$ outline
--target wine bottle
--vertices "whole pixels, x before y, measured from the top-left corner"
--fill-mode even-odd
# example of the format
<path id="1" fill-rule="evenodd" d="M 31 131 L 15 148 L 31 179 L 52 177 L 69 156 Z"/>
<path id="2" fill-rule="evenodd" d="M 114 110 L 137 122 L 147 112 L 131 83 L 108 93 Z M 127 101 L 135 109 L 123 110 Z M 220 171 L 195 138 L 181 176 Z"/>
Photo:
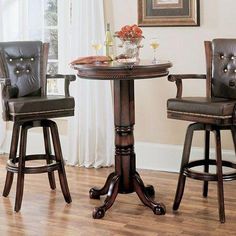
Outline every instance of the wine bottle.
<path id="1" fill-rule="evenodd" d="M 112 48 L 113 46 L 113 40 L 112 35 L 110 29 L 110 25 L 111 24 L 107 23 L 106 32 L 105 40 L 105 44 L 106 56 L 108 56 L 112 58 L 113 56 Z"/>

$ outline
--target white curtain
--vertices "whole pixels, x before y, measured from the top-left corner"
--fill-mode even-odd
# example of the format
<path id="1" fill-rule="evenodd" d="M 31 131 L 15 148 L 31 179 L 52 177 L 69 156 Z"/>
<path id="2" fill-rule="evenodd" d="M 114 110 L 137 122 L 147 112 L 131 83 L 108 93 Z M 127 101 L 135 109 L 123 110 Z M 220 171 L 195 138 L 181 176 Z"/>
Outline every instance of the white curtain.
<path id="1" fill-rule="evenodd" d="M 78 78 L 76 82 L 71 86 L 73 89 L 72 94 L 75 98 L 76 104 L 75 116 L 69 124 L 69 138 L 70 136 L 69 146 L 70 153 L 68 157 L 67 163 L 74 165 L 78 165 L 88 167 L 94 167 L 109 166 L 113 164 L 114 160 L 114 123 L 111 85 L 110 81 L 103 81 L 82 79 Z M 72 24 L 71 59 L 74 59 L 78 57 L 94 54 L 91 47 L 91 41 L 94 39 L 104 42 L 105 29 L 103 0 L 72 0 Z"/>
<path id="2" fill-rule="evenodd" d="M 114 146 L 113 108 L 112 101 L 111 85 L 109 81 L 84 80 L 78 78 L 76 82 L 71 83 L 71 94 L 75 97 L 76 103 L 75 117 L 69 119 L 68 126 L 68 144 L 69 154 L 63 153 L 68 164 L 89 167 L 94 167 L 109 166 L 113 164 Z M 58 30 L 59 46 L 59 72 L 63 73 L 67 72 L 76 73 L 69 68 L 69 62 L 78 57 L 90 55 L 94 54 L 91 47 L 91 41 L 94 39 L 104 42 L 105 29 L 103 0 L 58 0 L 58 18 L 59 26 Z M 44 1 L 36 0 L 0 0 L 0 40 L 8 41 L 19 40 L 31 40 L 40 39 L 43 32 L 43 19 L 44 15 L 42 11 Z M 0 143 L 4 136 L 5 125 L 0 119 Z"/>
<path id="3" fill-rule="evenodd" d="M 4 122 L 1 115 L 2 113 L 2 104 L 1 97 L 2 99 L 1 92 L 1 88 L 0 91 L 0 152 L 2 152 L 4 151 L 2 145 L 3 147 L 3 143 L 6 135 L 6 122 Z M 3 25 L 4 26 L 3 22 L 4 16 L 3 12 L 5 5 L 3 0 L 0 0 L 0 41 L 3 41 L 4 39 L 4 29 Z"/>

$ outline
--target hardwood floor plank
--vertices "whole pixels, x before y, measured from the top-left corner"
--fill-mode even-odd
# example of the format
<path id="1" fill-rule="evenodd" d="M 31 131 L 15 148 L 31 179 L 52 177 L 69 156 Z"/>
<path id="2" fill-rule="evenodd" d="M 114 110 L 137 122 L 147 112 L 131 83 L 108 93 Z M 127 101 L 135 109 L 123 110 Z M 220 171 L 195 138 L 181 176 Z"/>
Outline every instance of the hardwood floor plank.
<path id="1" fill-rule="evenodd" d="M 72 204 L 66 204 L 59 186 L 58 176 L 56 175 L 57 190 L 51 190 L 49 186 L 48 179 L 46 174 L 30 175 L 26 175 L 22 208 L 19 214 L 14 212 L 14 205 L 16 185 L 16 179 L 15 177 L 11 191 L 8 198 L 0 197 L 0 236 L 11 235 L 58 235 L 56 236 L 65 235 L 70 236 L 76 235 L 87 236 L 91 235 L 106 236 L 114 235 L 119 236 L 131 235 L 144 236 L 156 236 L 179 235 L 183 236 L 212 235 L 236 235 L 236 193 L 235 182 L 229 182 L 225 183 L 225 194 L 226 224 L 221 224 L 218 219 L 217 188 L 215 183 L 210 183 L 209 188 L 209 198 L 202 198 L 202 183 L 198 181 L 187 179 L 186 187 L 183 199 L 178 212 L 172 212 L 172 207 L 177 181 L 178 175 L 173 173 L 169 173 L 147 170 L 140 170 L 139 172 L 146 184 L 153 184 L 156 191 L 155 198 L 166 205 L 167 213 L 163 216 L 154 215 L 152 211 L 141 203 L 138 197 L 135 193 L 129 194 L 119 194 L 112 208 L 108 211 L 103 219 L 95 221 L 92 217 L 92 211 L 94 207 L 102 204 L 104 197 L 99 200 L 90 199 L 88 193 L 89 189 L 94 186 L 102 186 L 108 174 L 114 170 L 112 168 L 92 169 L 87 169 L 67 166 L 66 168 L 68 181 L 72 197 Z M 3 190 L 6 172 L 5 168 L 6 158 L 0 155 L 0 191 Z"/>

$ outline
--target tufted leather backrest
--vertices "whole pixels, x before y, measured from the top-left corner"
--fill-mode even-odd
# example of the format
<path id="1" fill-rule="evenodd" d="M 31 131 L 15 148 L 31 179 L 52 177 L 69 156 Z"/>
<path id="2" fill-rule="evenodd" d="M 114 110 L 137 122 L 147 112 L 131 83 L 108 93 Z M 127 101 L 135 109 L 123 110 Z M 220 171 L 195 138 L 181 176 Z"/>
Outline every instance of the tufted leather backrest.
<path id="1" fill-rule="evenodd" d="M 212 42 L 212 88 L 211 92 L 213 97 L 236 98 L 236 39 L 214 39 Z"/>
<path id="2" fill-rule="evenodd" d="M 2 68 L 4 69 L 5 77 L 10 79 L 10 85 L 8 88 L 8 93 L 11 98 L 15 98 L 25 96 L 40 96 L 44 95 L 46 88 L 46 68 L 47 62 L 48 44 L 47 46 L 47 50 L 44 50 L 44 44 L 39 41 L 19 41 L 15 42 L 0 42 L 0 55 L 1 59 L 0 62 L 3 63 Z"/>

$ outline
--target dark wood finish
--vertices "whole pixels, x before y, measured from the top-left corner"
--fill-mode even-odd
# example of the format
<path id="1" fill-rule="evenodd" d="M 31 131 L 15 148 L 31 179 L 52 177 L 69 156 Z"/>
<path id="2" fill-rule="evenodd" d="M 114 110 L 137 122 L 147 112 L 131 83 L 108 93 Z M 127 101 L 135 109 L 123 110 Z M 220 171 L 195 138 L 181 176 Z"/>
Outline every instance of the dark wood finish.
<path id="1" fill-rule="evenodd" d="M 102 218 L 107 210 L 112 206 L 118 193 L 126 194 L 129 193 L 136 192 L 142 202 L 153 210 L 154 214 L 165 214 L 165 207 L 162 203 L 158 203 L 152 200 L 154 193 L 154 188 L 150 186 L 145 187 L 143 182 L 140 176 L 136 170 L 134 147 L 134 140 L 133 129 L 135 122 L 135 115 L 134 84 L 134 79 L 150 78 L 163 76 L 168 74 L 168 68 L 172 66 L 170 62 L 165 62 L 154 65 L 146 61 L 141 61 L 140 63 L 130 66 L 114 63 L 102 65 L 81 65 L 74 68 L 78 70 L 78 76 L 84 78 L 97 79 L 114 80 L 114 105 L 115 127 L 115 172 L 109 175 L 105 184 L 101 189 L 93 188 L 89 191 L 90 198 L 95 199 L 99 199 L 101 195 L 108 194 L 103 205 L 94 209 L 93 213 L 93 217 L 97 219 Z"/>
<path id="2" fill-rule="evenodd" d="M 204 43 L 205 47 L 206 63 L 206 95 L 207 97 L 211 97 L 212 91 L 211 93 L 212 73 L 212 50 L 211 41 L 205 41 Z"/>
<path id="3" fill-rule="evenodd" d="M 52 154 L 51 149 L 50 137 L 49 128 L 47 127 L 43 127 L 44 143 L 45 147 L 46 161 L 48 165 L 52 163 L 53 163 L 53 161 L 51 157 Z M 48 172 L 48 176 L 49 182 L 51 189 L 56 189 L 56 185 L 55 180 L 54 172 Z"/>
<path id="4" fill-rule="evenodd" d="M 133 64 L 126 64 L 126 65 L 115 62 L 99 64 L 79 65 L 74 65 L 74 69 L 78 70 L 78 74 L 80 78 L 94 79 L 99 80 L 116 80 L 139 79 L 146 79 L 159 77 L 168 75 L 168 69 L 173 65 L 168 61 L 161 61 L 156 64 L 152 64 L 152 62 L 148 60 L 141 60 L 140 62 Z"/>
<path id="5" fill-rule="evenodd" d="M 211 131 L 207 130 L 205 132 L 205 142 L 204 155 L 205 159 L 204 170 L 205 173 L 209 173 L 209 162 L 210 146 L 210 132 Z M 207 197 L 208 193 L 208 181 L 204 181 L 203 188 L 203 196 L 206 197 Z"/>
<path id="6" fill-rule="evenodd" d="M 216 128 L 214 131 L 215 136 L 216 148 L 216 170 L 217 180 L 218 198 L 219 212 L 219 216 L 221 223 L 223 223 L 225 222 L 225 218 L 224 201 L 224 197 L 223 182 L 222 163 L 221 143 L 220 130 L 221 129 Z"/>
<path id="7" fill-rule="evenodd" d="M 20 126 L 18 123 L 14 123 L 13 127 L 11 143 L 10 150 L 9 159 L 15 166 L 16 160 L 17 150 L 19 139 Z M 12 184 L 14 176 L 14 173 L 11 171 L 7 170 L 7 172 L 4 189 L 3 192 L 3 196 L 6 197 L 7 197 L 10 192 L 10 191 Z"/>
<path id="8" fill-rule="evenodd" d="M 169 111 L 167 111 L 167 116 L 168 118 L 184 120 L 188 121 L 192 120 L 192 121 L 201 123 L 210 124 L 215 123 L 213 124 L 224 125 L 228 125 L 232 124 L 233 121 L 232 118 L 220 119 L 219 119 L 212 117 L 207 117 L 195 115 L 187 114 L 182 114 Z"/>
<path id="9" fill-rule="evenodd" d="M 29 121 L 21 123 L 15 122 L 13 129 L 11 147 L 9 158 L 7 165 L 7 173 L 3 195 L 5 197 L 7 197 L 10 191 L 12 185 L 13 177 L 14 173 L 17 173 L 16 195 L 15 206 L 15 210 L 16 212 L 20 211 L 22 202 L 24 185 L 24 175 L 29 174 L 48 173 L 48 176 L 51 189 L 55 189 L 56 187 L 54 172 L 56 170 L 58 171 L 61 188 L 66 202 L 68 203 L 72 202 L 67 182 L 66 175 L 64 167 L 64 163 L 61 150 L 59 136 L 56 123 L 50 120 L 36 120 L 34 121 Z M 42 127 L 44 132 L 45 154 L 26 155 L 27 134 L 28 130 L 35 127 Z M 25 163 L 33 160 L 46 160 L 47 165 L 37 166 L 26 166 Z M 51 131 L 52 138 L 55 155 L 51 155 L 51 148 L 50 141 L 49 128 Z M 17 152 L 19 135 L 20 133 L 20 144 L 19 157 L 17 157 Z"/>
<path id="10" fill-rule="evenodd" d="M 221 223 L 225 223 L 224 198 L 223 181 L 236 180 L 236 164 L 226 160 L 222 160 L 220 130 L 230 130 L 232 134 L 235 150 L 236 152 L 236 139 L 235 116 L 236 106 L 235 106 L 232 118 L 222 119 L 221 120 L 210 117 L 200 115 L 175 113 L 169 110 L 167 114 L 169 118 L 198 122 L 189 126 L 186 134 L 179 178 L 173 207 L 174 211 L 178 209 L 183 195 L 186 177 L 204 181 L 203 186 L 203 196 L 207 198 L 208 192 L 208 181 L 217 181 L 218 191 L 219 218 Z M 183 89 L 182 80 L 185 79 L 206 79 L 206 97 L 212 97 L 212 62 L 213 58 L 212 43 L 209 41 L 205 41 L 206 69 L 206 75 L 188 74 L 176 74 L 168 76 L 168 80 L 176 83 L 177 89 L 177 98 L 181 98 Z M 204 159 L 189 162 L 189 158 L 192 138 L 194 130 L 200 130 L 205 131 L 205 150 Z M 215 135 L 216 155 L 216 160 L 209 159 L 209 155 L 210 131 L 213 131 Z M 223 173 L 222 166 L 234 169 L 234 171 L 230 173 Z M 209 173 L 209 165 L 213 165 L 216 166 L 216 174 Z M 204 166 L 204 171 L 201 172 L 191 169 L 198 166 Z"/>
<path id="11" fill-rule="evenodd" d="M 190 79 L 206 79 L 206 75 L 202 74 L 172 74 L 168 76 L 168 80 L 171 82 L 175 82 L 177 90 L 176 98 L 181 98 L 182 96 L 183 89 L 183 85 L 182 80 L 185 79 L 183 80 Z"/>
<path id="12" fill-rule="evenodd" d="M 203 196 L 207 198 L 208 188 L 208 181 L 217 181 L 218 191 L 219 212 L 219 216 L 221 223 L 225 223 L 224 203 L 223 184 L 223 180 L 226 181 L 236 180 L 236 171 L 223 174 L 222 166 L 228 167 L 236 170 L 236 164 L 229 161 L 222 160 L 221 147 L 220 130 L 231 130 L 233 137 L 235 137 L 235 126 L 221 127 L 213 125 L 206 125 L 199 123 L 195 123 L 188 126 L 186 135 L 185 140 L 182 161 L 180 171 L 179 179 L 174 202 L 173 206 L 173 210 L 178 210 L 183 194 L 184 190 L 186 177 L 204 181 L 203 190 Z M 198 131 L 201 130 L 205 131 L 205 159 L 193 161 L 189 161 L 191 148 L 192 139 L 194 131 Z M 209 143 L 210 131 L 213 131 L 215 135 L 216 145 L 216 160 L 209 159 Z M 216 165 L 216 174 L 208 173 L 209 169 L 209 165 Z M 198 166 L 204 166 L 204 172 L 201 172 L 191 169 Z"/>
<path id="13" fill-rule="evenodd" d="M 63 158 L 62 153 L 59 136 L 58 130 L 57 126 L 55 122 L 50 121 L 50 126 L 53 144 L 54 148 L 56 164 L 57 163 L 59 164 L 58 173 L 59 178 L 61 187 L 63 194 L 64 198 L 67 203 L 71 203 L 72 201 L 67 181 L 66 174 L 64 166 L 64 162 Z"/>
<path id="14" fill-rule="evenodd" d="M 192 141 L 194 128 L 195 129 L 199 128 L 198 127 L 194 127 L 194 125 L 189 125 L 188 129 L 187 130 L 185 139 L 184 148 L 183 152 L 181 165 L 179 177 L 178 184 L 177 188 L 174 202 L 173 206 L 173 210 L 178 210 L 183 194 L 185 185 L 186 177 L 184 174 L 185 166 L 188 164 L 190 155 Z"/>

